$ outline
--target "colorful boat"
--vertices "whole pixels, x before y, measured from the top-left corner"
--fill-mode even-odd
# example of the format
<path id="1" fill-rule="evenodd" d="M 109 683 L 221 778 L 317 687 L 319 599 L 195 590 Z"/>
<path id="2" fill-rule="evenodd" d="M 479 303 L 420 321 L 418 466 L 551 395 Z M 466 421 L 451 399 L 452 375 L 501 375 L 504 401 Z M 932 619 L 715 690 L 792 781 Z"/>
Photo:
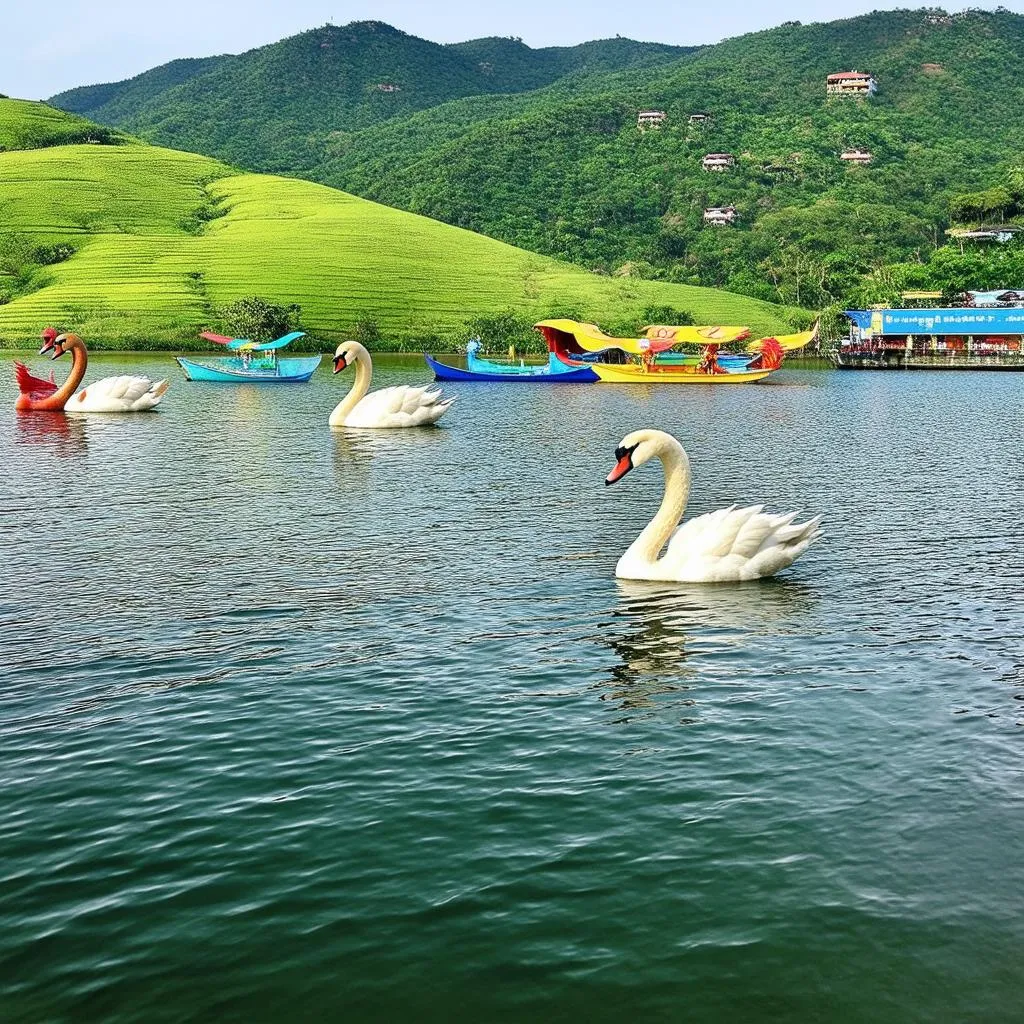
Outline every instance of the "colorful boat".
<path id="1" fill-rule="evenodd" d="M 424 352 L 424 359 L 438 380 L 492 382 L 584 383 L 598 381 L 598 375 L 588 364 L 569 365 L 553 352 L 549 352 L 548 362 L 544 364 L 507 363 L 483 359 L 477 354 L 481 345 L 477 338 L 467 344 L 466 355 L 467 369 L 458 368 L 442 363 Z"/>
<path id="2" fill-rule="evenodd" d="M 551 355 L 571 366 L 589 365 L 601 381 L 621 383 L 751 383 L 765 378 L 781 366 L 786 352 L 807 344 L 814 335 L 814 331 L 778 338 L 762 338 L 750 343 L 745 354 L 720 352 L 721 346 L 747 340 L 751 331 L 746 326 L 649 326 L 641 338 L 618 338 L 607 335 L 594 324 L 559 319 L 544 321 L 534 325 L 545 338 Z M 682 353 L 671 351 L 677 346 L 700 346 L 696 353 Z"/>
<path id="3" fill-rule="evenodd" d="M 245 339 L 236 339 L 204 331 L 200 336 L 237 354 L 224 357 L 213 357 L 204 361 L 175 357 L 190 381 L 228 382 L 296 383 L 309 381 L 321 361 L 321 354 L 305 357 L 281 358 L 278 352 L 299 338 L 304 336 L 304 332 L 292 332 L 273 341 L 261 344 Z"/>

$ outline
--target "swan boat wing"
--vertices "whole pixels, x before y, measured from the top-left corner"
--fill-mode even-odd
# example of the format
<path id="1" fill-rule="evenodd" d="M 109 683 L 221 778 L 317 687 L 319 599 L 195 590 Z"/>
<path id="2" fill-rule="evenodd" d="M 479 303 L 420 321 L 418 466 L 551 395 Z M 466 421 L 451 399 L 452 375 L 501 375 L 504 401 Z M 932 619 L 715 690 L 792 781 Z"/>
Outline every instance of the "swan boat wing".
<path id="1" fill-rule="evenodd" d="M 160 401 L 167 388 L 167 382 L 163 380 L 155 383 L 145 377 L 129 375 L 121 375 L 101 379 L 78 391 L 68 402 L 64 409 L 69 412 L 111 412 L 144 411 L 154 408 Z"/>
<path id="2" fill-rule="evenodd" d="M 34 376 L 26 365 L 16 360 L 14 364 L 16 382 L 20 393 L 28 396 L 35 401 L 47 398 L 58 390 L 52 370 L 48 380 Z"/>

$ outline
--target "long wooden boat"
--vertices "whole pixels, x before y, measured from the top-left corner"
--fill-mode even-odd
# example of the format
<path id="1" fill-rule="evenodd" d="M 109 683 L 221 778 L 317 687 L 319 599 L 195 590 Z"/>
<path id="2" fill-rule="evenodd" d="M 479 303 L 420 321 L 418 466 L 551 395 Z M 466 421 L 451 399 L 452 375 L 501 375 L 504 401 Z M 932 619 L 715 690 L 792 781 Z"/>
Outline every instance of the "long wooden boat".
<path id="1" fill-rule="evenodd" d="M 707 373 L 698 367 L 675 365 L 648 365 L 631 363 L 623 364 L 596 363 L 592 366 L 601 381 L 615 383 L 639 383 L 643 384 L 658 383 L 691 384 L 736 384 L 751 383 L 767 378 L 774 370 L 731 370 L 719 373 Z"/>
<path id="2" fill-rule="evenodd" d="M 478 357 L 479 343 L 475 338 L 467 346 L 466 357 L 467 367 L 463 369 L 443 363 L 424 352 L 424 359 L 437 380 L 457 381 L 536 383 L 578 383 L 593 382 L 599 379 L 596 373 L 587 365 L 569 365 L 550 352 L 547 364 L 535 365 L 498 362 Z"/>
<path id="3" fill-rule="evenodd" d="M 424 353 L 424 359 L 437 380 L 458 381 L 536 383 L 588 383 L 598 380 L 597 374 L 588 366 L 573 367 L 560 363 L 555 367 L 550 363 L 539 366 L 534 366 L 501 368 L 496 370 L 458 368 L 437 361 L 428 354 Z"/>
<path id="4" fill-rule="evenodd" d="M 552 357 L 570 365 L 591 367 L 601 382 L 627 383 L 740 384 L 763 380 L 782 365 L 786 350 L 805 346 L 814 335 L 813 331 L 780 338 L 763 338 L 751 343 L 743 355 L 720 352 L 721 345 L 741 342 L 749 338 L 749 328 L 742 326 L 671 326 L 657 325 L 646 328 L 642 338 L 616 338 L 605 334 L 596 325 L 564 319 L 540 321 L 535 327 L 545 339 Z M 675 346 L 699 346 L 696 353 L 674 352 Z"/>
<path id="5" fill-rule="evenodd" d="M 224 357 L 212 357 L 206 360 L 196 360 L 183 357 L 175 357 L 189 381 L 219 382 L 298 383 L 309 381 L 321 361 L 321 355 L 284 358 L 277 353 L 300 337 L 304 336 L 304 332 L 294 332 L 270 342 L 260 344 L 244 339 L 236 339 L 204 331 L 200 336 L 235 353 Z"/>

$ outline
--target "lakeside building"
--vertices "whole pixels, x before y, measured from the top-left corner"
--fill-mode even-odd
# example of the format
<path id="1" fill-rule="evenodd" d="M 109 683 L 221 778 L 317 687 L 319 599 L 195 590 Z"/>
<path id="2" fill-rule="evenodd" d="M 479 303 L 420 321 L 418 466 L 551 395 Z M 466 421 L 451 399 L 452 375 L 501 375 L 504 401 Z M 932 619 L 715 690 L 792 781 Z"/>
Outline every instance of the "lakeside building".
<path id="1" fill-rule="evenodd" d="M 637 122 L 637 126 L 639 130 L 644 131 L 648 129 L 658 129 L 667 121 L 667 112 L 658 110 L 643 110 L 638 113 Z"/>
<path id="2" fill-rule="evenodd" d="M 709 172 L 722 172 L 731 169 L 735 164 L 735 157 L 729 153 L 711 153 L 704 156 L 702 162 L 702 170 Z"/>
<path id="3" fill-rule="evenodd" d="M 867 165 L 871 163 L 873 159 L 873 154 L 869 151 L 857 148 L 851 148 L 840 153 L 840 159 L 852 165 Z"/>
<path id="4" fill-rule="evenodd" d="M 1024 370 L 1024 307 L 1016 305 L 999 307 L 889 308 L 844 311 L 851 324 L 849 334 L 832 356 L 837 367 L 845 369 L 955 369 Z M 1007 292 L 969 294 L 981 296 L 1011 294 Z"/>
<path id="5" fill-rule="evenodd" d="M 738 212 L 734 206 L 722 206 L 716 207 L 705 208 L 703 214 L 703 220 L 706 225 L 719 227 L 735 224 L 738 218 Z"/>
<path id="6" fill-rule="evenodd" d="M 848 96 L 868 98 L 874 95 L 877 90 L 877 82 L 873 75 L 852 70 L 854 71 L 833 73 L 828 75 L 826 79 L 826 93 L 831 96 Z"/>

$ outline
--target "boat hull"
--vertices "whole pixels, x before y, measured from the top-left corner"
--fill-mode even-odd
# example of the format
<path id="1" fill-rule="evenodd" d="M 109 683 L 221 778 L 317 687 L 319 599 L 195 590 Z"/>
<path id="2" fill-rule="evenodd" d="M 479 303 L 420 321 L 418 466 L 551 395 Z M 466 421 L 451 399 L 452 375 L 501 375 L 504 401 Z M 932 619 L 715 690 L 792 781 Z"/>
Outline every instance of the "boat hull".
<path id="1" fill-rule="evenodd" d="M 176 357 L 188 380 L 210 382 L 298 383 L 309 381 L 321 361 L 321 355 L 316 356 L 278 359 L 273 369 L 245 369 L 240 359 L 232 357 L 215 358 L 202 362 L 181 357 Z"/>
<path id="2" fill-rule="evenodd" d="M 1017 358 L 1009 360 L 989 357 L 980 357 L 973 359 L 958 359 L 945 356 L 906 356 L 903 352 L 885 353 L 833 353 L 832 363 L 837 369 L 848 370 L 936 370 L 959 371 L 997 371 L 1024 372 L 1024 359 Z"/>
<path id="3" fill-rule="evenodd" d="M 685 384 L 734 384 L 752 383 L 766 378 L 774 371 L 768 370 L 733 372 L 714 374 L 700 373 L 687 366 L 644 367 L 633 364 L 598 364 L 592 364 L 601 382 L 618 383 L 639 383 L 643 384 L 658 383 Z"/>
<path id="4" fill-rule="evenodd" d="M 531 383 L 589 383 L 599 380 L 597 373 L 589 366 L 566 366 L 564 370 L 555 371 L 548 365 L 532 367 L 515 367 L 487 370 L 456 368 L 435 360 L 429 354 L 424 354 L 424 359 L 437 380 L 456 381 Z"/>

